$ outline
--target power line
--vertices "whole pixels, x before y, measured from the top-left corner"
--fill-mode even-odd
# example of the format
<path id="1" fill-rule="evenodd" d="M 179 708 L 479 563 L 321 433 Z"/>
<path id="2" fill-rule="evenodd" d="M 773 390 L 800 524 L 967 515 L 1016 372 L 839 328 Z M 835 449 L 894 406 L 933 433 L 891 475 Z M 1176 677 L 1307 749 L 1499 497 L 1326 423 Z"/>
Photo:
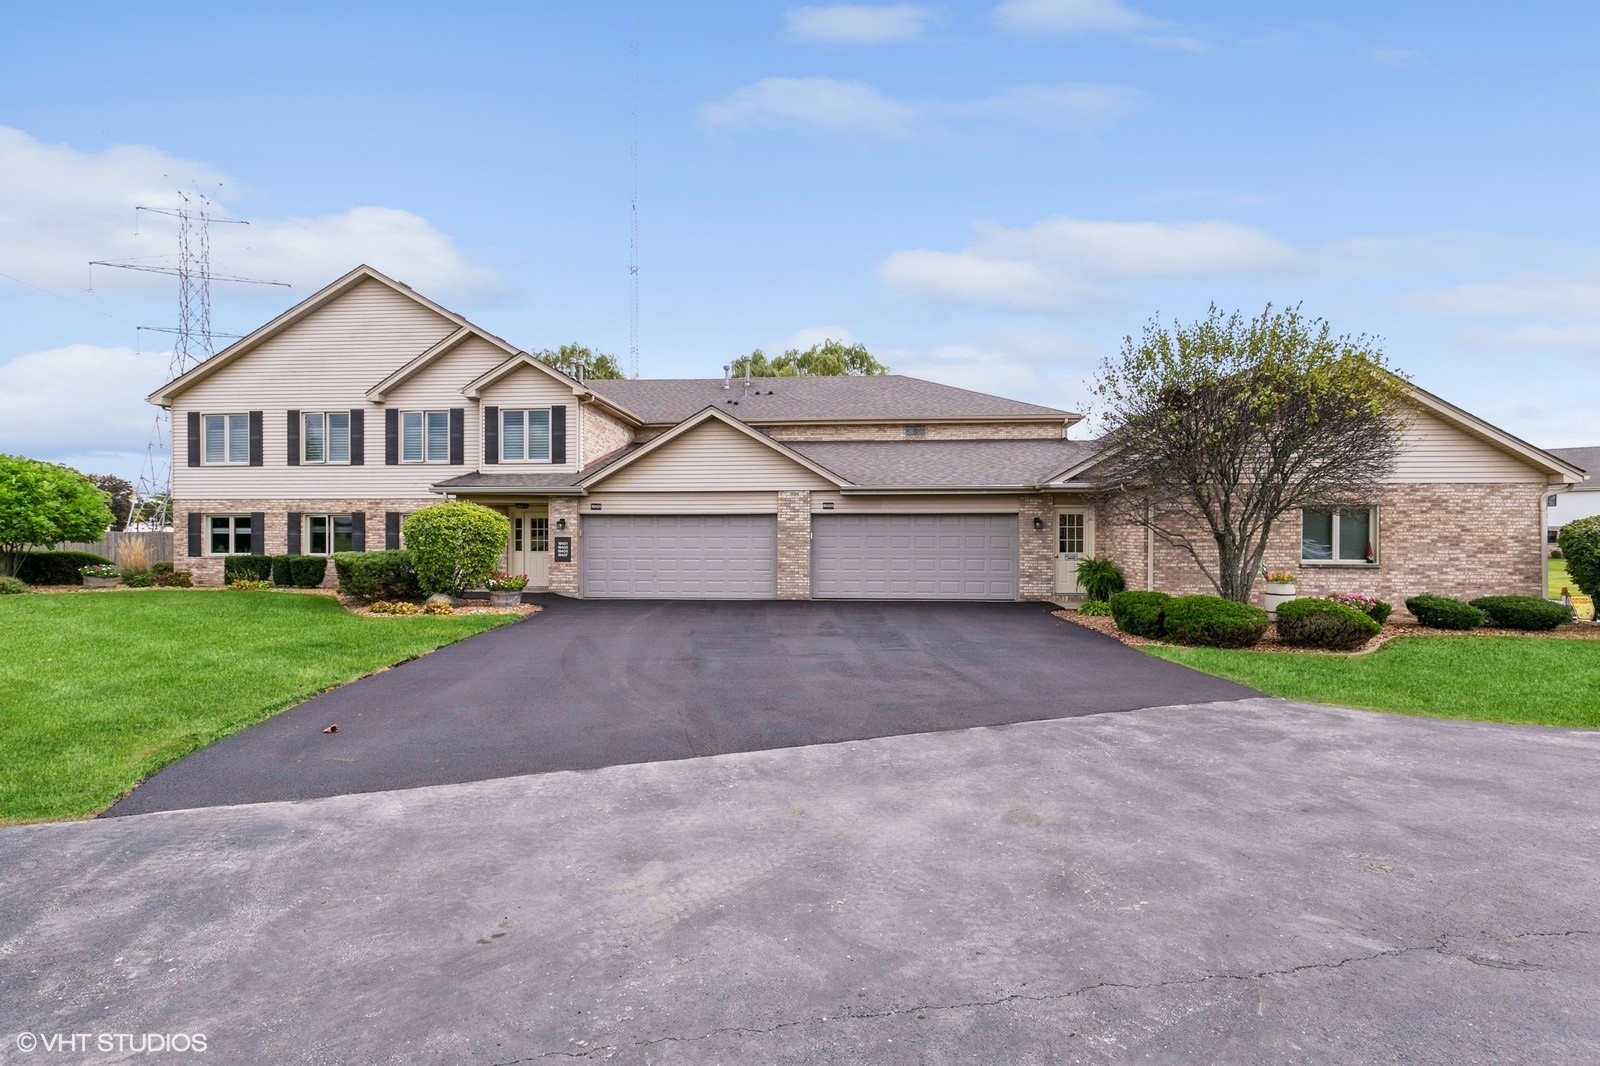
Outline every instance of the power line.
<path id="1" fill-rule="evenodd" d="M 629 38 L 631 98 L 630 133 L 630 255 L 629 266 L 631 293 L 630 308 L 630 376 L 636 380 L 639 376 L 639 269 L 638 220 L 638 159 L 639 99 L 638 86 L 637 13 Z"/>

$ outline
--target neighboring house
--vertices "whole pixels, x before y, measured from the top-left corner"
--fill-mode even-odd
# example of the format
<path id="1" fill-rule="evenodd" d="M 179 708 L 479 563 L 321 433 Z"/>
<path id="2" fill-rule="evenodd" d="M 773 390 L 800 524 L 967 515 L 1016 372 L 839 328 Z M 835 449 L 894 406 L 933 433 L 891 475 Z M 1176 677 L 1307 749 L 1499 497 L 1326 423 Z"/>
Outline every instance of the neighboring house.
<path id="1" fill-rule="evenodd" d="M 229 553 L 326 553 L 399 547 L 404 515 L 445 498 L 470 499 L 507 514 L 513 526 L 505 567 L 530 576 L 530 587 L 586 597 L 1050 600 L 1075 594 L 1077 559 L 1102 552 L 1117 559 L 1133 587 L 1209 591 L 1193 564 L 1142 529 L 1112 522 L 1096 507 L 1084 476 L 1097 459 L 1095 442 L 1069 438 L 1077 414 L 902 376 L 679 380 L 578 380 L 537 360 L 377 271 L 362 266 L 150 396 L 173 411 L 175 546 L 200 583 L 217 584 Z M 1359 589 L 1395 600 L 1422 590 L 1451 594 L 1540 591 L 1545 493 L 1582 477 L 1577 469 L 1417 389 L 1406 449 L 1389 492 L 1358 513 L 1307 512 L 1284 521 L 1266 562 L 1300 571 L 1303 594 Z"/>
<path id="2" fill-rule="evenodd" d="M 1548 449 L 1550 453 L 1587 472 L 1590 479 L 1561 492 L 1550 494 L 1547 500 L 1547 543 L 1553 547 L 1560 529 L 1568 523 L 1582 518 L 1600 516 L 1600 475 L 1600 447 Z"/>

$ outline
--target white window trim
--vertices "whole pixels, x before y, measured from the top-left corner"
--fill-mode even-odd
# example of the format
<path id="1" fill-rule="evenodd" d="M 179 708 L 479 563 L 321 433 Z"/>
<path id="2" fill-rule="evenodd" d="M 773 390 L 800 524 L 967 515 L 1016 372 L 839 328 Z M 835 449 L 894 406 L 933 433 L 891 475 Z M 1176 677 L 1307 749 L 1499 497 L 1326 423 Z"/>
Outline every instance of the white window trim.
<path id="1" fill-rule="evenodd" d="M 302 411 L 300 427 L 301 447 L 300 461 L 302 465 L 350 465 L 350 430 L 348 410 L 330 410 L 328 411 Z M 331 459 L 332 443 L 332 429 L 331 416 L 343 413 L 347 419 L 345 429 L 345 459 Z M 307 453 L 310 435 L 307 428 L 308 419 L 319 416 L 323 421 L 323 457 L 319 459 L 311 459 Z"/>
<path id="2" fill-rule="evenodd" d="M 499 413 L 499 459 L 501 463 L 511 463 L 551 465 L 553 461 L 553 418 L 552 409 L 548 406 L 502 408 Z M 529 435 L 526 416 L 534 412 L 543 412 L 546 417 L 546 457 L 542 459 L 516 458 L 508 458 L 505 451 L 506 436 L 505 432 L 506 416 L 511 413 L 522 413 L 524 417 L 523 437 L 524 441 L 524 454 Z"/>
<path id="3" fill-rule="evenodd" d="M 342 518 L 351 520 L 353 537 L 353 513 L 322 513 L 304 514 L 302 518 L 301 544 L 303 555 L 330 556 L 341 550 L 334 545 L 334 519 Z M 326 522 L 326 532 L 328 543 L 326 551 L 313 551 L 311 547 L 311 524 L 313 520 L 321 518 Z"/>
<path id="4" fill-rule="evenodd" d="M 249 412 L 212 412 L 200 414 L 200 447 L 201 465 L 206 466 L 247 466 L 249 462 Z M 206 443 L 207 438 L 206 421 L 212 418 L 223 418 L 223 450 L 224 458 L 220 460 L 212 460 L 208 458 Z M 239 419 L 244 421 L 245 429 L 244 436 L 245 444 L 243 459 L 227 459 L 232 439 L 230 420 Z"/>
<path id="5" fill-rule="evenodd" d="M 250 536 L 252 549 L 261 531 L 254 528 L 253 518 L 251 514 L 223 513 L 203 515 L 204 556 L 219 558 L 259 553 L 232 550 L 225 552 L 217 552 L 212 549 L 212 520 L 222 518 L 230 520 L 229 533 L 229 547 L 236 547 L 237 539 L 236 521 L 241 518 L 251 522 Z"/>
<path id="6" fill-rule="evenodd" d="M 1338 518 L 1341 508 L 1323 508 L 1313 507 L 1301 509 L 1300 538 L 1300 564 L 1305 567 L 1375 568 L 1382 563 L 1382 551 L 1380 527 L 1380 507 L 1374 506 L 1347 510 L 1366 510 L 1369 514 L 1369 527 L 1374 559 L 1370 562 L 1364 559 L 1357 560 L 1339 559 Z M 1304 511 L 1328 511 L 1333 514 L 1331 551 L 1334 557 L 1330 559 L 1309 559 L 1305 557 L 1304 530 Z"/>
<path id="7" fill-rule="evenodd" d="M 447 465 L 449 461 L 449 423 L 450 413 L 448 409 L 412 409 L 399 411 L 400 434 L 398 462 L 402 464 L 411 465 Z M 428 458 L 428 420 L 430 415 L 442 415 L 446 422 L 445 453 L 440 459 Z M 422 459 L 406 459 L 405 454 L 405 420 L 407 415 L 418 415 L 421 419 L 421 433 Z"/>

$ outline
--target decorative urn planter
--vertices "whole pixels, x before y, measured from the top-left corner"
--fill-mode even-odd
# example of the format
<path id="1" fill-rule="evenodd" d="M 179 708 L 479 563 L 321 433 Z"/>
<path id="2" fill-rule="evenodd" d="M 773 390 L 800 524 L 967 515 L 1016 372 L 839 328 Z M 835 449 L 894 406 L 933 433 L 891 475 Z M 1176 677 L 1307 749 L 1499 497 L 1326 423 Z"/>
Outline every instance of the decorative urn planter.
<path id="1" fill-rule="evenodd" d="M 120 577 L 106 577 L 84 576 L 82 580 L 83 587 L 92 589 L 109 588 L 116 588 L 120 583 Z"/>
<path id="2" fill-rule="evenodd" d="M 522 590 L 498 589 L 489 591 L 489 602 L 491 606 L 501 608 L 518 606 L 521 602 Z"/>
<path id="3" fill-rule="evenodd" d="M 1269 577 L 1265 586 L 1265 608 L 1270 619 L 1275 622 L 1278 608 L 1283 604 L 1296 598 L 1296 585 L 1291 575 L 1273 575 L 1280 577 L 1289 576 L 1290 580 L 1273 580 Z"/>

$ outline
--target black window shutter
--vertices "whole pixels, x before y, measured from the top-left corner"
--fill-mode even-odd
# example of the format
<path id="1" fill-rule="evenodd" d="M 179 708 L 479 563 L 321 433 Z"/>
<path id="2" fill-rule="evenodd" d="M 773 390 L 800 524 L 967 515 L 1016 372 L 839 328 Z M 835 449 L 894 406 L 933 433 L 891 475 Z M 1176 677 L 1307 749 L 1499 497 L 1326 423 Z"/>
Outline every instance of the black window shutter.
<path id="1" fill-rule="evenodd" d="M 564 404 L 551 407 L 551 460 L 553 464 L 564 464 L 567 460 L 567 408 Z"/>
<path id="2" fill-rule="evenodd" d="M 202 553 L 202 516 L 196 512 L 192 512 L 187 515 L 188 537 L 187 556 L 192 557 L 199 557 Z"/>
<path id="3" fill-rule="evenodd" d="M 263 463 L 263 412 L 257 410 L 248 412 L 249 454 L 249 465 L 255 467 L 261 467 Z"/>
<path id="4" fill-rule="evenodd" d="M 201 416 L 199 412 L 189 412 L 186 419 L 187 427 L 187 466 L 192 467 L 197 467 L 201 465 Z"/>
<path id="5" fill-rule="evenodd" d="M 296 466 L 300 464 L 301 452 L 301 426 L 299 410 L 289 410 L 287 414 L 287 463 L 291 466 Z"/>
<path id="6" fill-rule="evenodd" d="M 252 512 L 251 517 L 251 544 L 250 553 L 259 555 L 266 554 L 265 545 L 264 512 Z"/>
<path id="7" fill-rule="evenodd" d="M 301 555 L 301 537 L 302 513 L 296 512 L 288 512 L 286 517 L 287 525 L 287 555 Z"/>
<path id="8" fill-rule="evenodd" d="M 488 465 L 499 464 L 499 408 L 495 406 L 488 406 L 483 408 L 484 432 L 484 463 Z"/>
<path id="9" fill-rule="evenodd" d="M 385 514 L 385 550 L 391 550 L 400 549 L 402 513 L 390 511 Z"/>
<path id="10" fill-rule="evenodd" d="M 464 408 L 450 408 L 449 413 L 449 465 L 464 465 Z"/>
<path id="11" fill-rule="evenodd" d="M 397 465 L 399 456 L 399 411 L 395 409 L 385 409 L 385 465 Z"/>
<path id="12" fill-rule="evenodd" d="M 364 409 L 357 408 L 349 410 L 350 454 L 350 465 L 364 465 Z"/>
<path id="13" fill-rule="evenodd" d="M 352 551 L 365 551 L 365 513 L 358 511 L 352 514 Z"/>

